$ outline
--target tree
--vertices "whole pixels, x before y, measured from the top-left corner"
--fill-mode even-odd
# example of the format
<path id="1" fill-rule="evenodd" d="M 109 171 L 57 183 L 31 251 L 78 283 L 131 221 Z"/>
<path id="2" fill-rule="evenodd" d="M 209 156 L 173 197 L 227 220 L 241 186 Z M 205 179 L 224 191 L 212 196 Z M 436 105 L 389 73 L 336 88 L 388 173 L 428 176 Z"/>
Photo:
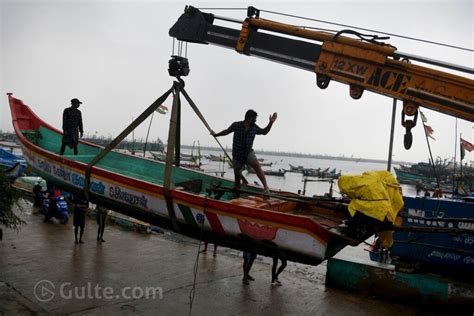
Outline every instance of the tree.
<path id="1" fill-rule="evenodd" d="M 26 223 L 13 211 L 16 205 L 19 210 L 23 208 L 17 203 L 20 197 L 20 193 L 14 189 L 10 182 L 3 172 L 0 171 L 0 224 L 2 224 L 7 228 L 19 230 L 21 225 Z M 0 228 L 0 240 L 2 240 L 3 234 L 1 227 Z"/>

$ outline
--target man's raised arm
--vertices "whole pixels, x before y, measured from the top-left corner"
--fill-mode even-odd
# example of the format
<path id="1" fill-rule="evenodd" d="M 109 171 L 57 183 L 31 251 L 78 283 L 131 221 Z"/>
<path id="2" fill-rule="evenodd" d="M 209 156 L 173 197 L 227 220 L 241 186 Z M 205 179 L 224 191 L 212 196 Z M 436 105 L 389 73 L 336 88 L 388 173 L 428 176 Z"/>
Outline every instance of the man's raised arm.
<path id="1" fill-rule="evenodd" d="M 269 122 L 267 126 L 263 129 L 263 133 L 264 135 L 268 134 L 269 130 L 270 131 L 273 124 L 276 121 L 277 117 L 277 113 L 275 113 L 277 112 L 273 113 L 273 115 L 270 115 L 269 120 Z"/>

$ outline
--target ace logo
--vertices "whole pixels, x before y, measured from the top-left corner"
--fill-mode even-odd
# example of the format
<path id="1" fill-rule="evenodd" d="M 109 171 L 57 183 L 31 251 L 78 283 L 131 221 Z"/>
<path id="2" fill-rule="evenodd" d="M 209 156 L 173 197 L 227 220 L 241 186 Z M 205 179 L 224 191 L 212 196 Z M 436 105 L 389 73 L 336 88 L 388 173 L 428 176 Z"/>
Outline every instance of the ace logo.
<path id="1" fill-rule="evenodd" d="M 396 92 L 402 93 L 402 95 L 406 91 L 408 84 L 411 80 L 411 76 L 402 73 L 398 73 L 390 70 L 384 71 L 380 68 L 376 68 L 376 69 L 371 75 L 367 81 L 367 84 L 375 87 L 379 87 Z"/>

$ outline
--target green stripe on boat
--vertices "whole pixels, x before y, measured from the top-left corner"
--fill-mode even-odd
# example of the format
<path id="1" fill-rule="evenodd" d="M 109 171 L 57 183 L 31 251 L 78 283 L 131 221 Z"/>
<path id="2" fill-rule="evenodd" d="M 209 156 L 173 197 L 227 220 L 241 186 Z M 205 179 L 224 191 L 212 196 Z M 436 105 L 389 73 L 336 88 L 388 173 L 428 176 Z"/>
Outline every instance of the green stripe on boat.
<path id="1" fill-rule="evenodd" d="M 178 206 L 187 224 L 194 225 L 192 226 L 197 226 L 197 224 L 194 218 L 194 216 L 190 208 L 187 206 L 180 204 L 178 204 Z"/>

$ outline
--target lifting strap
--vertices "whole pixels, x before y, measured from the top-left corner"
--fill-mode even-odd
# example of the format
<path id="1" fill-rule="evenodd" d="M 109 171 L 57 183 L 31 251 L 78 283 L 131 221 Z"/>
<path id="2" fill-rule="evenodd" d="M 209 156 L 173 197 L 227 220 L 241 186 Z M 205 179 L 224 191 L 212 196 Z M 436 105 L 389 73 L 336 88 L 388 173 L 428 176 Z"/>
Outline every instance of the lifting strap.
<path id="1" fill-rule="evenodd" d="M 176 82 L 175 83 L 173 94 L 173 101 L 171 113 L 168 137 L 167 151 L 166 158 L 166 164 L 164 176 L 164 182 L 163 186 L 165 199 L 171 224 L 173 228 L 176 232 L 179 232 L 179 227 L 178 227 L 172 198 L 171 193 L 171 182 L 174 156 L 175 152 L 176 135 L 179 117 L 179 111 L 180 103 L 179 94 L 182 87 L 180 83 Z"/>
<path id="2" fill-rule="evenodd" d="M 96 164 L 114 148 L 124 139 L 139 125 L 153 113 L 167 98 L 174 88 L 175 84 L 172 85 L 174 86 L 167 91 L 153 103 L 136 119 L 126 128 L 108 145 L 87 165 L 85 172 L 84 193 L 87 200 L 90 201 L 89 193 L 90 187 L 90 179 L 91 171 L 92 167 Z"/>

